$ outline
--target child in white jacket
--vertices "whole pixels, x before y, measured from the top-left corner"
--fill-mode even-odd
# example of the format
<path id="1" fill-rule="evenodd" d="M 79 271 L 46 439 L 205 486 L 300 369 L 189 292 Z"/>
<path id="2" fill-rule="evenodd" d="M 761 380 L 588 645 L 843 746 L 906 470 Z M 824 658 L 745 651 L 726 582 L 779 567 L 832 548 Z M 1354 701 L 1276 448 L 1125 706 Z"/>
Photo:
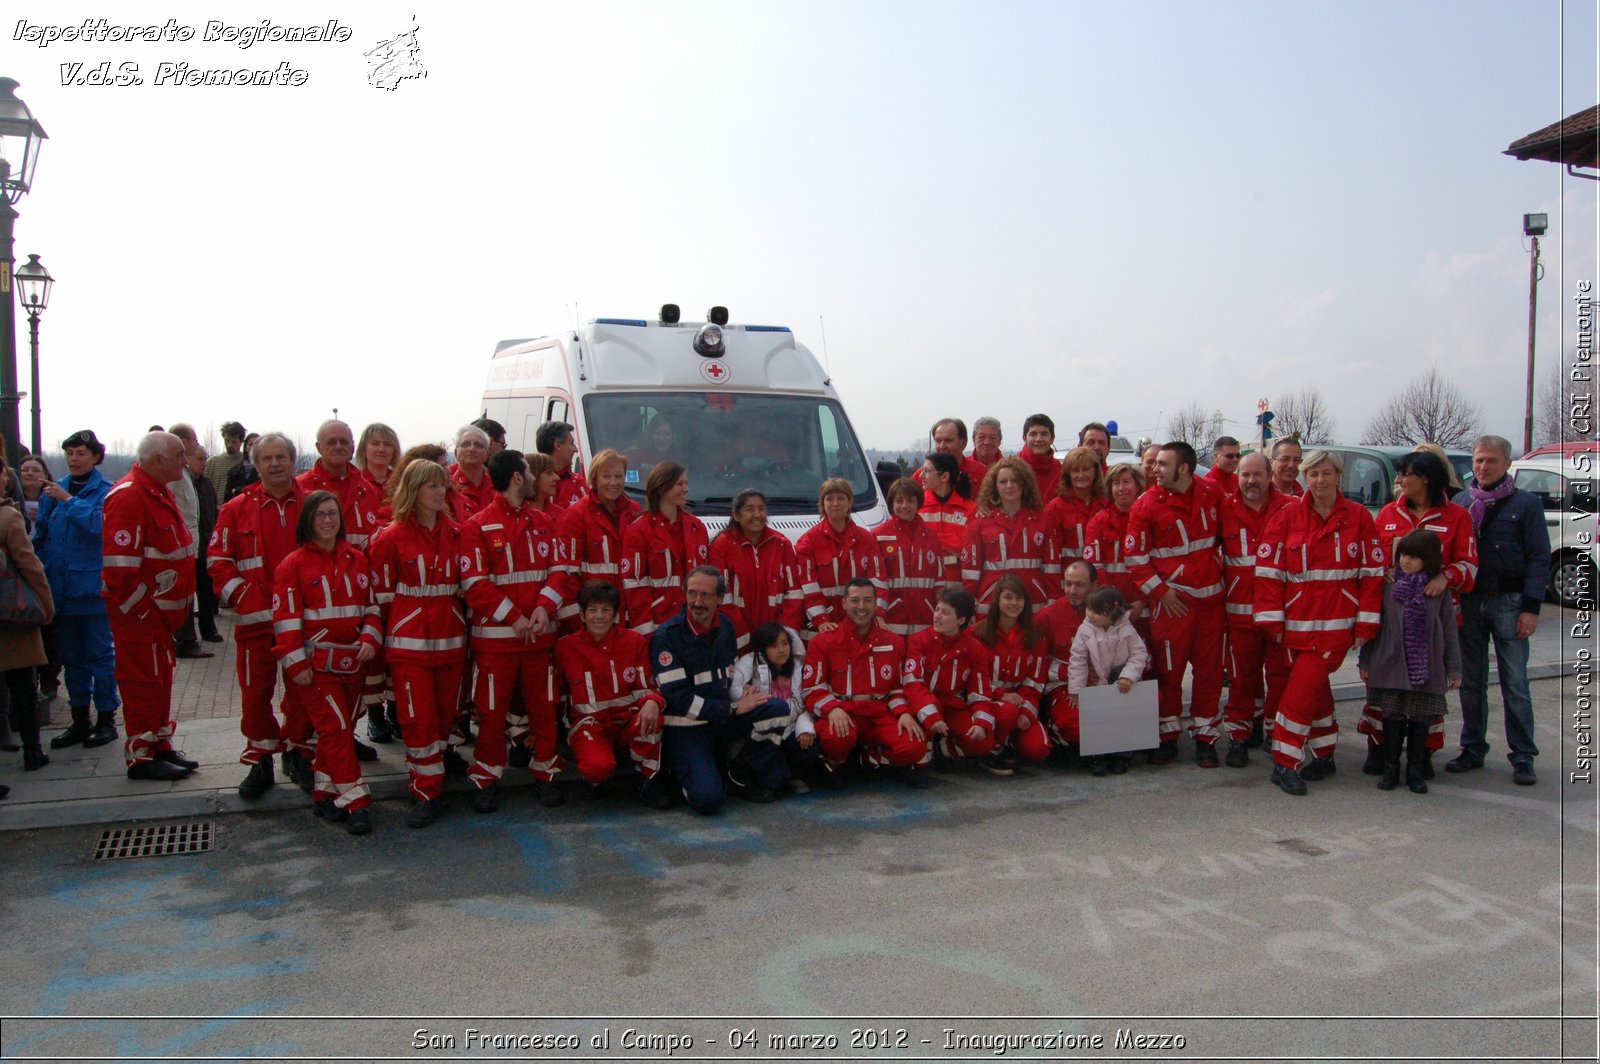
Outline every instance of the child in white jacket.
<path id="1" fill-rule="evenodd" d="M 1078 629 L 1071 644 L 1068 673 L 1068 693 L 1075 698 L 1084 688 L 1114 683 L 1125 695 L 1142 675 L 1148 663 L 1148 655 L 1144 642 L 1132 625 L 1125 600 L 1117 588 L 1106 586 L 1095 589 L 1087 598 L 1085 622 Z M 1131 751 L 1089 758 L 1089 767 L 1094 776 L 1105 776 L 1108 770 L 1117 774 L 1124 773 L 1131 758 Z"/>
<path id="2" fill-rule="evenodd" d="M 790 768 L 790 787 L 796 793 L 807 793 L 810 789 L 805 779 L 817 766 L 821 748 L 816 736 L 814 719 L 803 705 L 799 680 L 802 657 L 794 651 L 801 644 L 790 630 L 774 621 L 757 627 L 750 635 L 751 652 L 736 660 L 731 677 L 730 697 L 737 701 L 748 687 L 754 687 L 772 700 L 783 703 L 790 710 L 787 722 L 777 717 L 772 718 L 772 733 L 753 732 L 749 741 L 779 742 Z"/>

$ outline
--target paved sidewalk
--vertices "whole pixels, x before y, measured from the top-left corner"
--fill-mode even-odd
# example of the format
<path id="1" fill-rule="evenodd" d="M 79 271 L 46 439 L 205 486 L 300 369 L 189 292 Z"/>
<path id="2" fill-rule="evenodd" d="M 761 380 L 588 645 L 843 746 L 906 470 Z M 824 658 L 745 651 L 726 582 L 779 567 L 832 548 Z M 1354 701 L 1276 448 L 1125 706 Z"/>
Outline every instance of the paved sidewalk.
<path id="1" fill-rule="evenodd" d="M 256 802 L 241 801 L 236 789 L 246 770 L 237 762 L 242 749 L 230 614 L 218 618 L 227 643 L 205 645 L 217 654 L 211 659 L 179 661 L 174 697 L 178 707 L 177 745 L 202 766 L 187 779 L 170 783 L 127 780 L 120 742 L 89 750 L 77 747 L 51 752 L 51 764 L 33 773 L 23 773 L 19 755 L 0 755 L 0 782 L 12 787 L 11 796 L 0 801 L 0 831 L 309 807 L 309 798 L 279 773 L 277 786 Z M 1546 621 L 1536 635 L 1529 675 L 1536 681 L 1563 675 L 1562 655 L 1573 656 L 1576 644 L 1557 635 L 1570 627 L 1559 608 L 1549 606 Z M 361 765 L 376 801 L 404 799 L 408 790 L 403 747 L 397 742 L 377 747 L 379 760 Z M 1364 690 L 1352 660 L 1335 674 L 1334 685 L 1342 732 L 1352 738 Z M 70 716 L 63 697 L 51 703 L 50 723 L 43 729 L 46 739 L 65 726 Z M 502 787 L 509 790 L 529 785 L 527 773 L 508 768 Z M 469 786 L 465 781 L 450 780 L 451 790 Z"/>

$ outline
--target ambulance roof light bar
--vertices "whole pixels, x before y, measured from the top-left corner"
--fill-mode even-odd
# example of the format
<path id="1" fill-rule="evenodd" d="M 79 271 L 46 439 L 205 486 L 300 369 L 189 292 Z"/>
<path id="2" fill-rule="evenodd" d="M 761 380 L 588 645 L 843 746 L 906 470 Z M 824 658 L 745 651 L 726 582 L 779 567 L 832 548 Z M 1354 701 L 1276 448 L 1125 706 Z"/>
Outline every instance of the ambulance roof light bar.
<path id="1" fill-rule="evenodd" d="M 659 319 L 662 325 L 674 325 L 678 323 L 681 315 L 679 305 L 670 303 L 662 304 L 660 311 Z"/>
<path id="2" fill-rule="evenodd" d="M 706 320 L 709 322 L 718 326 L 726 326 L 729 321 L 729 313 L 726 307 L 718 306 L 713 306 L 706 311 Z"/>

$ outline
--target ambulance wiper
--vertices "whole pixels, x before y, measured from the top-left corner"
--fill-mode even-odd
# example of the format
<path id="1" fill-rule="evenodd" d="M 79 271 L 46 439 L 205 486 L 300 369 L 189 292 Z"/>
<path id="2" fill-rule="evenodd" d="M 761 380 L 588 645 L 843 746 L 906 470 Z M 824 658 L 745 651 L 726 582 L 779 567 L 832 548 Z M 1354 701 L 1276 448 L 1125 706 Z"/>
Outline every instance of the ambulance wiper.
<path id="1" fill-rule="evenodd" d="M 814 497 L 810 496 L 767 495 L 768 505 L 799 505 L 814 510 L 816 505 Z"/>

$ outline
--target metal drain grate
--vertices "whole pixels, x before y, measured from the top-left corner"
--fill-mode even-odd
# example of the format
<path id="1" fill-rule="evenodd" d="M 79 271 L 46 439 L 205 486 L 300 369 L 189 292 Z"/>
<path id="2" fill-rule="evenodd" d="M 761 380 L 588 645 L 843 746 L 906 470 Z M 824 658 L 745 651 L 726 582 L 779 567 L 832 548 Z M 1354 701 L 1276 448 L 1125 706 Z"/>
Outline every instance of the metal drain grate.
<path id="1" fill-rule="evenodd" d="M 142 827 L 104 830 L 99 836 L 92 857 L 93 861 L 190 854 L 214 850 L 214 827 L 211 821 L 194 822 L 150 827 Z"/>

